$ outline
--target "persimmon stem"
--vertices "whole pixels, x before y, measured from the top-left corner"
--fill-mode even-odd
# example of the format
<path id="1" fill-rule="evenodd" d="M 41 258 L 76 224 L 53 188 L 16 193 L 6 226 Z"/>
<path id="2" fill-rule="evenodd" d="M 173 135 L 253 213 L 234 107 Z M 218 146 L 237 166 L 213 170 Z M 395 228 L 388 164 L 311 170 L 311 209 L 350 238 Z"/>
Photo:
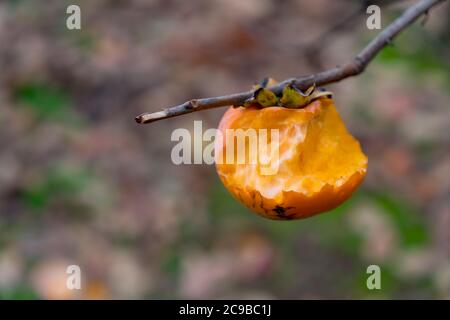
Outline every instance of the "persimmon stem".
<path id="1" fill-rule="evenodd" d="M 406 10 L 380 33 L 355 57 L 350 61 L 345 64 L 316 74 L 287 79 L 268 89 L 278 95 L 281 93 L 285 85 L 291 83 L 300 89 L 304 90 L 313 85 L 319 86 L 337 82 L 346 78 L 358 75 L 364 71 L 367 66 L 380 51 L 387 45 L 391 43 L 392 39 L 405 29 L 421 16 L 428 13 L 431 8 L 447 0 L 421 0 Z M 241 105 L 252 96 L 253 90 L 229 95 L 207 98 L 190 100 L 179 105 L 173 106 L 157 112 L 151 113 L 143 113 L 135 118 L 136 122 L 143 124 L 152 122 L 198 111 L 226 106 Z"/>

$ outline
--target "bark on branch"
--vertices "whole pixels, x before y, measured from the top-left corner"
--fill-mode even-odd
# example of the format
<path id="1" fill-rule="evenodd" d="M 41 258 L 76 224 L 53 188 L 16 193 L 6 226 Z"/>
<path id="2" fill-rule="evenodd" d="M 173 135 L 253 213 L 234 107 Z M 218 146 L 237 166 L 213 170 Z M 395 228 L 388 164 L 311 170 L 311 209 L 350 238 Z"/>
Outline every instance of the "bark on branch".
<path id="1" fill-rule="evenodd" d="M 345 64 L 316 74 L 287 79 L 270 88 L 275 94 L 279 95 L 286 84 L 292 83 L 303 91 L 314 84 L 319 86 L 337 82 L 346 78 L 359 75 L 382 49 L 391 42 L 393 38 L 410 25 L 422 15 L 428 13 L 431 8 L 447 0 L 421 0 L 409 8 L 405 11 L 373 39 L 359 54 L 350 61 Z M 179 105 L 173 106 L 157 112 L 151 113 L 143 113 L 135 118 L 136 122 L 144 124 L 193 112 L 225 106 L 238 105 L 242 105 L 246 100 L 252 96 L 253 90 L 229 95 L 199 99 L 193 99 L 185 102 Z"/>

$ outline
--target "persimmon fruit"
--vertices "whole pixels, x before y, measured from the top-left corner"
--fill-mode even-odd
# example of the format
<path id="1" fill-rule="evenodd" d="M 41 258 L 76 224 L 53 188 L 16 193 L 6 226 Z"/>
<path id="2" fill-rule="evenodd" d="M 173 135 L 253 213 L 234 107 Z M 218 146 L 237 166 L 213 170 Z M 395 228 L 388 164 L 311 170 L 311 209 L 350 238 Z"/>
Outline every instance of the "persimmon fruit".
<path id="1" fill-rule="evenodd" d="M 333 100 L 329 98 L 321 98 L 310 103 L 305 107 L 296 109 L 276 106 L 260 108 L 254 106 L 244 107 L 230 107 L 220 121 L 219 128 L 224 134 L 226 129 L 279 129 L 279 143 L 278 172 L 273 175 L 261 175 L 261 163 L 216 163 L 216 170 L 223 184 L 234 197 L 257 214 L 270 219 L 284 220 L 305 218 L 335 208 L 351 196 L 364 179 L 366 173 L 368 160 L 359 143 L 347 130 L 335 107 Z M 223 139 L 215 147 L 216 156 L 225 155 L 228 140 Z"/>

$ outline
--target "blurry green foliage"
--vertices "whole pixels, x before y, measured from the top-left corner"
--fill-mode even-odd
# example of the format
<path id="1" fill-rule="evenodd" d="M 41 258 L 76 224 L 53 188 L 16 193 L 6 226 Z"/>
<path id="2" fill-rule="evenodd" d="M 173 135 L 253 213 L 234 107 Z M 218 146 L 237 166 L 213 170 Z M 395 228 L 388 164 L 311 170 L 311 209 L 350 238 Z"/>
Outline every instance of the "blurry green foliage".
<path id="1" fill-rule="evenodd" d="M 407 49 L 404 45 L 398 45 L 388 46 L 381 51 L 380 56 L 380 60 L 386 63 L 401 63 L 408 64 L 414 71 L 419 72 L 432 71 L 441 73 L 441 72 L 449 69 L 447 65 L 442 61 L 436 50 L 433 50 L 433 46 L 422 45 L 416 50 L 412 52 Z"/>
<path id="2" fill-rule="evenodd" d="M 51 171 L 40 180 L 33 184 L 32 184 L 25 189 L 22 195 L 22 201 L 27 207 L 36 211 L 40 211 L 44 209 L 55 199 L 64 199 L 64 197 L 70 197 L 81 190 L 88 182 L 89 176 L 87 172 L 80 170 L 73 171 L 69 170 L 56 170 Z"/>
<path id="3" fill-rule="evenodd" d="M 217 178 L 210 192 L 208 211 L 211 212 L 213 222 L 220 221 L 223 217 L 236 216 L 241 217 L 248 214 L 248 210 L 241 204 L 237 200 L 236 201 Z"/>
<path id="4" fill-rule="evenodd" d="M 425 140 L 420 140 L 415 142 L 412 146 L 414 151 L 415 156 L 420 160 L 427 160 L 435 156 L 436 152 L 440 152 L 440 145 L 437 141 Z"/>
<path id="5" fill-rule="evenodd" d="M 337 249 L 347 254 L 356 255 L 359 251 L 362 241 L 361 235 L 357 234 L 355 231 L 348 227 L 348 219 L 347 217 L 349 212 L 354 209 L 361 200 L 361 191 L 356 193 L 348 200 L 341 205 L 325 214 L 318 215 L 310 219 L 306 228 L 312 228 L 316 230 L 320 233 L 323 244 Z"/>
<path id="6" fill-rule="evenodd" d="M 96 41 L 93 36 L 86 32 L 80 33 L 75 33 L 75 35 L 72 31 L 71 36 L 71 38 L 75 46 L 79 48 L 88 52 L 93 49 L 96 42 Z"/>
<path id="7" fill-rule="evenodd" d="M 21 4 L 27 0 L 8 0 L 8 3 L 14 6 L 16 6 Z"/>
<path id="8" fill-rule="evenodd" d="M 402 241 L 402 245 L 406 248 L 416 247 L 425 245 L 428 240 L 427 230 L 424 222 L 420 217 L 418 211 L 405 200 L 394 197 L 387 193 L 374 192 L 367 195 L 374 201 L 374 203 L 378 206 L 388 215 L 396 227 L 396 229 L 400 236 Z"/>
<path id="9" fill-rule="evenodd" d="M 93 49 L 98 41 L 95 36 L 91 33 L 85 30 L 82 32 L 77 32 L 73 30 L 68 30 L 65 26 L 65 21 L 64 21 L 59 36 L 66 38 L 70 41 L 71 45 L 80 51 L 85 53 L 90 54 Z"/>
<path id="10" fill-rule="evenodd" d="M 20 285 L 12 289 L 0 291 L 0 300 L 34 300 L 39 299 L 39 296 L 33 289 L 29 287 L 24 285 Z"/>
<path id="11" fill-rule="evenodd" d="M 446 81 L 448 89 L 450 90 L 450 62 L 448 59 L 448 43 L 443 42 L 434 34 L 430 33 L 421 26 L 414 26 L 396 38 L 393 44 L 384 48 L 380 53 L 377 59 L 383 63 L 390 64 L 406 65 L 410 71 L 415 74 L 430 73 L 441 76 Z"/>
<path id="12" fill-rule="evenodd" d="M 70 104 L 70 99 L 63 91 L 45 83 L 28 83 L 18 87 L 15 91 L 15 96 L 17 101 L 22 105 L 28 108 L 32 111 L 39 120 L 49 119 L 54 120 L 62 120 L 67 117 Z"/>
<path id="13" fill-rule="evenodd" d="M 177 252 L 169 252 L 166 256 L 162 261 L 162 269 L 172 277 L 177 278 L 181 270 L 181 267 L 182 259 L 179 253 Z"/>

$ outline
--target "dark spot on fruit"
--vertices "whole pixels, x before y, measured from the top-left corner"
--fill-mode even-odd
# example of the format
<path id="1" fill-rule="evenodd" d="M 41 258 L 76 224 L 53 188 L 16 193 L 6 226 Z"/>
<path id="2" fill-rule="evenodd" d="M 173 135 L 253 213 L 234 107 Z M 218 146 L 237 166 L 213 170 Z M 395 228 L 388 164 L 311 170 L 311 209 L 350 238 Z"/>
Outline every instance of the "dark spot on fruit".
<path id="1" fill-rule="evenodd" d="M 240 192 L 239 190 L 237 193 L 237 198 L 242 202 L 244 202 Z"/>
<path id="2" fill-rule="evenodd" d="M 287 215 L 286 214 L 287 210 L 294 208 L 295 207 L 288 207 L 286 208 L 282 206 L 278 205 L 276 205 L 274 209 L 272 209 L 277 215 L 277 217 L 284 219 L 289 219 L 291 218 Z"/>
<path id="3" fill-rule="evenodd" d="M 254 208 L 256 208 L 256 192 L 252 192 L 251 195 L 252 202 L 251 206 Z"/>
<path id="4" fill-rule="evenodd" d="M 268 213 L 266 208 L 264 206 L 264 201 L 262 195 L 260 195 L 260 206 L 263 210 L 265 213 L 266 214 Z"/>

